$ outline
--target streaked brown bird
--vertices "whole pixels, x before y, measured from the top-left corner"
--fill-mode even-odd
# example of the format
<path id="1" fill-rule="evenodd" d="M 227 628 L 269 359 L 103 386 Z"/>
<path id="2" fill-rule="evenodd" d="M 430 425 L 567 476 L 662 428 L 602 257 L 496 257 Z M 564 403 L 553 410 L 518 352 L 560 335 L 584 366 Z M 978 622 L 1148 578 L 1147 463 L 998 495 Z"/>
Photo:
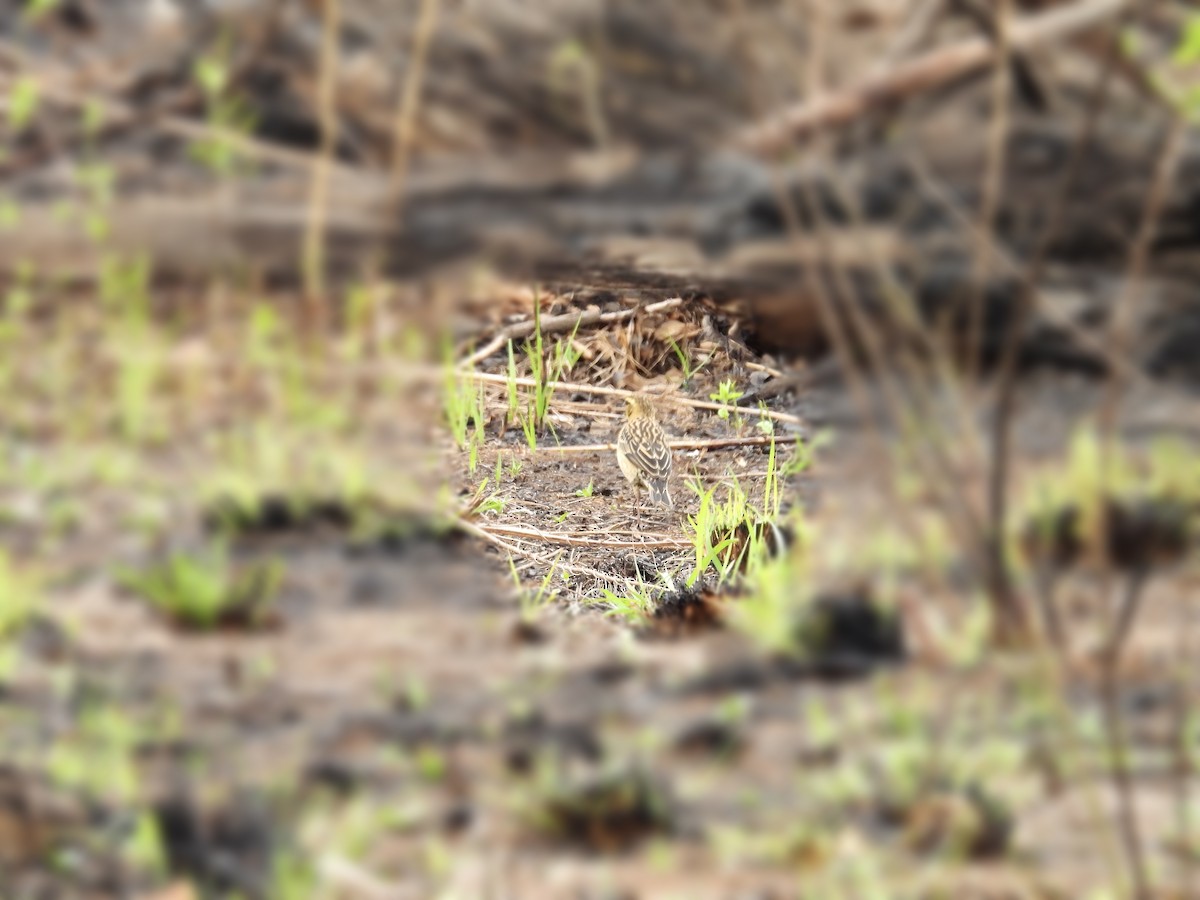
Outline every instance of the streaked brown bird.
<path id="1" fill-rule="evenodd" d="M 672 465 L 672 455 L 664 432 L 658 423 L 653 408 L 647 398 L 637 395 L 626 398 L 627 419 L 619 434 L 617 442 L 617 459 L 622 472 L 635 489 L 640 503 L 640 491 L 644 487 L 648 490 L 652 502 L 673 509 L 673 504 L 669 490 L 668 480 Z"/>

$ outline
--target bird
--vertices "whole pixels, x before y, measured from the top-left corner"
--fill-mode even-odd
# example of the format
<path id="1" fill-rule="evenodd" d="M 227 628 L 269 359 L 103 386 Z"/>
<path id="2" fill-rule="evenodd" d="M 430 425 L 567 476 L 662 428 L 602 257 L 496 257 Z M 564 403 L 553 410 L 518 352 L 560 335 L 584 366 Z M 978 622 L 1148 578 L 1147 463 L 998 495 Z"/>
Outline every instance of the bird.
<path id="1" fill-rule="evenodd" d="M 644 487 L 648 490 L 652 502 L 673 510 L 668 481 L 672 466 L 672 455 L 665 433 L 658 423 L 652 406 L 645 396 L 633 395 L 626 398 L 627 418 L 618 436 L 616 453 L 619 466 L 625 477 L 634 487 L 640 503 L 640 491 Z"/>

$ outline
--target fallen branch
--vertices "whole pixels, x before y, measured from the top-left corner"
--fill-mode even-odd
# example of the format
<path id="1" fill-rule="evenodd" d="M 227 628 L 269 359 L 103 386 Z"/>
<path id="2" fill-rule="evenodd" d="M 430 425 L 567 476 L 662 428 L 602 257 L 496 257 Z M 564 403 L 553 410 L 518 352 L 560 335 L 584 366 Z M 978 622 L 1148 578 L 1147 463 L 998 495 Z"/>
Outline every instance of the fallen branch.
<path id="1" fill-rule="evenodd" d="M 580 327 L 624 321 L 633 317 L 639 312 L 651 314 L 674 308 L 682 303 L 682 298 L 673 298 L 652 304 L 603 314 L 598 308 L 548 317 L 540 318 L 540 330 L 543 335 L 570 332 Z M 509 341 L 526 337 L 535 333 L 539 324 L 534 318 L 505 327 L 484 346 L 459 363 L 459 368 L 471 368 L 504 347 Z"/>
<path id="2" fill-rule="evenodd" d="M 861 82 L 846 89 L 801 103 L 741 132 L 734 140 L 739 147 L 763 155 L 773 154 L 822 127 L 845 124 L 857 119 L 872 109 L 948 83 L 992 64 L 1001 52 L 994 41 L 984 37 L 976 37 L 929 53 L 916 59 L 868 76 Z M 1129 0 L 1081 0 L 1076 3 L 1019 19 L 1012 23 L 1005 52 L 1010 54 L 1057 42 L 1083 33 L 1124 11 L 1130 4 Z"/>
<path id="3" fill-rule="evenodd" d="M 475 526 L 480 530 L 495 535 L 502 535 L 564 545 L 622 550 L 655 549 L 690 549 L 693 545 L 688 540 L 665 538 L 641 542 L 588 539 L 559 533 L 505 526 L 490 526 Z M 612 574 L 604 577 L 613 578 Z"/>
<path id="4" fill-rule="evenodd" d="M 694 399 L 686 397 L 656 394 L 672 403 L 693 408 L 718 411 L 722 410 L 739 415 L 745 415 L 748 411 L 762 418 L 802 427 L 804 423 L 800 418 L 789 413 L 766 409 L 755 409 Z M 644 392 L 593 385 L 554 381 L 549 381 L 540 386 L 554 392 L 564 391 L 622 398 L 650 392 Z M 475 381 L 506 386 L 511 379 L 505 375 L 461 370 L 456 374 Z M 539 385 L 535 379 L 527 377 L 515 377 L 510 382 L 521 387 L 537 388 Z M 436 371 L 436 378 L 444 378 L 444 372 Z"/>
<path id="5" fill-rule="evenodd" d="M 458 527 L 507 553 L 536 561 L 576 575 L 587 575 L 604 582 L 616 582 L 620 577 L 612 573 L 605 573 L 589 567 L 565 563 L 555 559 L 550 559 L 541 554 L 526 550 L 502 539 L 487 529 L 481 527 L 461 517 L 458 521 Z"/>

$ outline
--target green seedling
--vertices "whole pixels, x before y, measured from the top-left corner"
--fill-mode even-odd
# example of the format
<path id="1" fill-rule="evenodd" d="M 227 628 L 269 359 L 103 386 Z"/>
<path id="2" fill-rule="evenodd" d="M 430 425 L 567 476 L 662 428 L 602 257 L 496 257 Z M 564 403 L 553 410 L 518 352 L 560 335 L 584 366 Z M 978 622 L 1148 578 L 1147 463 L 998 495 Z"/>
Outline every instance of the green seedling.
<path id="1" fill-rule="evenodd" d="M 149 812 L 143 812 L 137 816 L 135 824 L 124 843 L 122 850 L 122 856 L 133 869 L 160 875 L 167 871 L 167 856 L 157 818 Z"/>
<path id="2" fill-rule="evenodd" d="M 535 418 L 531 415 L 527 415 L 521 420 L 522 430 L 525 437 L 527 445 L 531 451 L 536 451 L 537 447 L 537 427 Z"/>
<path id="3" fill-rule="evenodd" d="M 284 327 L 278 311 L 265 303 L 257 303 L 251 311 L 248 326 L 245 330 L 247 341 L 245 352 L 246 359 L 252 366 L 265 372 L 275 371 L 280 365 L 284 335 Z"/>
<path id="4" fill-rule="evenodd" d="M 593 496 L 594 492 L 594 483 L 590 479 L 586 487 L 575 491 L 575 496 L 582 498 L 589 498 Z"/>
<path id="5" fill-rule="evenodd" d="M 709 395 L 710 400 L 726 406 L 735 406 L 737 401 L 743 396 L 743 392 L 736 390 L 734 381 L 730 378 L 719 383 L 718 391 Z M 731 412 L 727 409 L 721 409 L 717 411 L 718 417 L 725 420 L 729 419 Z M 734 423 L 736 427 L 740 428 L 742 424 L 741 414 L 734 412 Z"/>
<path id="6" fill-rule="evenodd" d="M 7 121 L 9 128 L 14 132 L 18 133 L 25 130 L 32 122 L 37 112 L 40 99 L 40 94 L 37 81 L 32 76 L 22 76 L 17 78 L 10 89 L 7 101 L 8 110 Z"/>
<path id="7" fill-rule="evenodd" d="M 125 437 L 135 442 L 158 436 L 159 432 L 152 415 L 154 394 L 162 374 L 163 360 L 161 343 L 154 335 L 145 333 L 146 329 L 134 327 L 129 329 L 123 340 L 123 349 L 117 374 L 116 394 L 119 429 Z"/>
<path id="8" fill-rule="evenodd" d="M 518 420 L 519 412 L 519 394 L 516 382 L 518 376 L 517 372 L 513 342 L 510 339 L 507 343 L 507 371 L 506 386 L 507 406 L 505 424 L 507 426 Z"/>
<path id="9" fill-rule="evenodd" d="M 148 258 L 142 257 L 127 259 L 107 253 L 101 260 L 99 290 L 100 299 L 107 312 L 114 314 L 126 328 L 144 329 L 149 325 L 150 302 L 150 283 L 152 275 L 152 267 Z M 97 203 L 102 202 L 101 197 L 112 190 L 108 185 L 111 176 L 106 168 L 94 167 L 89 173 L 89 185 Z M 123 335 L 117 335 L 118 342 Z"/>
<path id="10" fill-rule="evenodd" d="M 485 478 L 478 486 L 471 500 L 461 512 L 463 518 L 472 518 L 488 512 L 497 513 L 502 513 L 506 506 L 504 499 L 499 496 L 497 492 L 488 492 L 490 478 Z"/>
<path id="11" fill-rule="evenodd" d="M 773 522 L 778 518 L 782 504 L 782 493 L 780 477 L 780 473 L 777 468 L 777 442 L 772 438 L 769 448 L 767 472 L 764 484 L 763 495 L 763 505 L 766 513 Z"/>
<path id="12" fill-rule="evenodd" d="M 109 215 L 112 205 L 116 175 L 112 166 L 97 162 L 86 162 L 78 168 L 77 178 L 86 195 L 86 203 L 83 211 L 85 230 L 90 239 L 98 243 L 104 242 L 111 229 Z M 67 204 L 61 210 L 67 219 L 77 216 L 79 212 Z M 60 214 L 60 208 L 56 206 L 55 215 Z M 107 258 L 102 260 L 102 266 L 106 262 Z"/>
<path id="13" fill-rule="evenodd" d="M 376 295 L 368 284 L 356 284 L 349 290 L 347 298 L 347 318 L 345 338 L 343 344 L 345 358 L 354 361 L 361 359 L 369 344 L 370 328 L 375 311 Z"/>
<path id="14" fill-rule="evenodd" d="M 571 333 L 565 341 L 561 340 L 556 341 L 550 368 L 552 379 L 558 381 L 564 380 L 573 371 L 574 367 L 582 356 L 582 352 L 576 345 L 575 341 L 579 326 L 579 321 L 577 321 Z"/>
<path id="15" fill-rule="evenodd" d="M 218 175 L 229 175 L 235 171 L 241 159 L 238 138 L 253 131 L 256 121 L 253 111 L 244 100 L 232 95 L 232 75 L 229 47 L 224 43 L 195 61 L 192 75 L 204 98 L 211 135 L 193 142 L 190 147 L 192 157 Z"/>
<path id="16" fill-rule="evenodd" d="M 451 362 L 447 360 L 443 397 L 443 406 L 446 422 L 452 437 L 459 448 L 470 452 L 470 469 L 473 475 L 478 462 L 478 453 L 485 440 L 484 424 L 486 420 L 486 389 L 483 383 L 476 384 L 456 371 Z"/>
<path id="17" fill-rule="evenodd" d="M 30 0 L 25 6 L 24 13 L 25 18 L 30 22 L 35 22 L 41 17 L 57 8 L 61 4 L 61 0 Z"/>
<path id="18" fill-rule="evenodd" d="M 536 450 L 536 436 L 548 426 L 547 418 L 552 389 L 550 384 L 554 362 L 547 363 L 541 326 L 540 309 L 540 299 L 535 292 L 534 305 L 535 331 L 532 341 L 526 339 L 524 348 L 534 386 L 533 397 L 527 405 L 526 412 L 522 425 L 526 440 L 531 450 Z"/>
<path id="19" fill-rule="evenodd" d="M 697 365 L 693 364 L 691 359 L 675 340 L 671 338 L 670 345 L 674 354 L 679 361 L 684 378 L 682 386 L 685 390 L 689 388 L 694 377 L 711 361 L 711 357 L 706 358 Z"/>

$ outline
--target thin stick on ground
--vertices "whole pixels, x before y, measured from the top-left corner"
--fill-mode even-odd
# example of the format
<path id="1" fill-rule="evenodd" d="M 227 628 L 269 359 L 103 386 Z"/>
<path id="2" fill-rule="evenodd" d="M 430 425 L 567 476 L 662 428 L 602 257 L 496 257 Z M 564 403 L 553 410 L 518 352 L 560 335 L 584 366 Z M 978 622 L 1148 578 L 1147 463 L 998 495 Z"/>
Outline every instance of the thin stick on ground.
<path id="1" fill-rule="evenodd" d="M 1136 575 L 1132 578 L 1109 644 L 1103 652 L 1102 690 L 1113 777 L 1118 799 L 1118 819 L 1133 879 L 1134 896 L 1140 900 L 1151 897 L 1151 886 L 1143 839 L 1137 814 L 1134 784 L 1127 758 L 1128 746 L 1119 700 L 1121 652 L 1136 613 L 1145 576 Z M 1111 314 L 1109 346 L 1117 355 L 1123 355 L 1128 347 L 1133 301 L 1142 280 L 1149 252 L 1154 240 L 1164 202 L 1178 165 L 1186 131 L 1183 117 L 1176 116 L 1157 163 L 1154 178 L 1144 206 L 1142 220 L 1131 250 L 1126 282 Z M 1112 372 L 1100 414 L 1102 483 L 1106 492 L 1112 476 L 1113 446 L 1119 403 L 1127 382 L 1116 373 Z M 1107 530 L 1107 523 L 1102 520 L 1101 531 Z"/>
<path id="2" fill-rule="evenodd" d="M 464 519 L 459 519 L 458 526 L 468 533 L 512 555 L 532 560 L 547 565 L 554 565 L 559 569 L 574 575 L 586 575 L 605 583 L 611 583 L 620 579 L 612 573 L 607 573 L 588 567 L 556 561 L 544 555 L 523 548 L 515 544 L 505 541 L 481 526 Z"/>
<path id="3" fill-rule="evenodd" d="M 972 292 L 966 363 L 971 381 L 982 365 L 982 339 L 985 299 L 985 286 L 993 267 L 995 241 L 993 226 L 1002 190 L 1009 124 L 1011 95 L 1010 56 L 1008 43 L 1011 14 L 1011 0 L 999 0 L 994 5 L 994 23 L 999 51 L 995 63 L 992 88 L 992 109 L 986 150 L 987 158 L 981 186 L 982 201 L 973 249 L 972 272 Z"/>
<path id="4" fill-rule="evenodd" d="M 1110 652 L 1105 652 L 1100 676 L 1101 696 L 1110 761 L 1110 772 L 1116 791 L 1118 805 L 1117 822 L 1132 880 L 1132 896 L 1138 900 L 1148 900 L 1152 896 L 1143 840 L 1137 812 L 1134 780 L 1128 758 L 1129 744 L 1120 707 L 1120 684 L 1119 663 Z"/>
<path id="5" fill-rule="evenodd" d="M 622 398 L 641 394 L 653 394 L 648 391 L 638 391 L 572 382 L 548 381 L 541 385 L 534 378 L 520 377 L 512 379 L 505 375 L 464 370 L 457 373 L 460 377 L 491 384 L 506 385 L 511 383 L 520 387 L 541 388 L 554 392 L 570 392 Z M 746 407 L 699 400 L 680 395 L 667 395 L 659 393 L 653 395 L 676 405 L 699 409 L 730 412 L 743 416 L 750 415 L 800 427 L 804 425 L 803 420 L 792 414 L 775 410 Z M 435 376 L 440 380 L 446 376 L 442 370 L 428 369 L 430 376 Z M 406 370 L 405 375 L 416 374 L 416 370 Z"/>
<path id="6" fill-rule="evenodd" d="M 643 306 L 605 313 L 597 309 L 540 318 L 540 328 L 542 335 L 572 332 L 578 328 L 600 324 L 609 324 L 630 319 L 639 313 L 654 314 L 672 309 L 682 304 L 682 298 L 674 298 Z M 488 357 L 503 349 L 509 341 L 530 336 L 535 332 L 539 323 L 532 318 L 527 321 L 516 323 L 503 329 L 481 348 L 458 363 L 459 368 L 469 369 Z"/>
<path id="7" fill-rule="evenodd" d="M 684 539 L 658 538 L 644 541 L 617 541 L 606 539 L 595 539 L 583 538 L 537 529 L 495 525 L 481 526 L 475 526 L 489 533 L 529 539 L 547 543 L 618 550 L 675 549 L 689 549 L 693 546 L 691 542 Z"/>
<path id="8" fill-rule="evenodd" d="M 704 450 L 737 447 L 768 446 L 772 441 L 785 443 L 787 439 L 767 435 L 746 437 L 733 437 L 721 439 L 681 440 L 668 440 L 668 447 L 673 450 Z M 613 443 L 563 446 L 538 446 L 538 452 L 552 452 L 562 454 L 583 454 L 607 452 L 615 452 L 617 444 Z M 502 450 L 499 452 L 525 452 L 522 448 L 516 451 Z"/>

